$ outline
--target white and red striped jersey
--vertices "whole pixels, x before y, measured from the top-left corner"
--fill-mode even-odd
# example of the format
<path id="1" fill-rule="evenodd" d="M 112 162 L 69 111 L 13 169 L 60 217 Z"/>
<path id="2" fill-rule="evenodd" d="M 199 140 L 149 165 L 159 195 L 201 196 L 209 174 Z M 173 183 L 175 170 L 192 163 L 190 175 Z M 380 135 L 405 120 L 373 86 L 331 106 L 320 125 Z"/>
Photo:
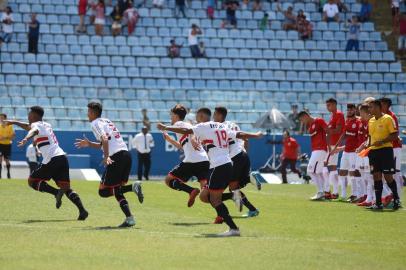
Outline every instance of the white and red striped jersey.
<path id="1" fill-rule="evenodd" d="M 108 119 L 104 118 L 97 118 L 91 122 L 92 131 L 93 131 L 95 138 L 99 141 L 101 141 L 101 137 L 105 135 L 108 139 L 109 156 L 111 156 L 118 152 L 123 150 L 128 151 L 127 145 L 125 143 L 120 133 L 113 123 Z"/>
<path id="2" fill-rule="evenodd" d="M 244 140 L 240 139 L 233 139 L 229 138 L 229 142 L 230 156 L 232 158 L 239 154 L 243 151 L 245 151 L 244 144 Z M 236 123 L 228 121 L 225 121 L 224 123 L 228 129 L 232 130 L 236 132 L 240 131 L 240 128 Z"/>
<path id="3" fill-rule="evenodd" d="M 54 157 L 64 155 L 66 154 L 60 147 L 57 139 L 53 131 L 52 127 L 49 123 L 41 121 L 36 121 L 38 122 L 31 123 L 30 127 L 33 129 L 35 128 L 38 132 L 38 134 L 34 136 L 33 140 L 36 144 L 37 147 L 41 153 L 43 158 L 42 163 L 46 164 Z"/>
<path id="4" fill-rule="evenodd" d="M 227 128 L 226 124 L 210 121 L 209 122 L 201 123 L 197 125 L 192 128 L 195 135 L 205 148 L 208 154 L 209 159 L 210 163 L 210 168 L 214 168 L 225 164 L 231 162 L 230 154 L 229 149 L 229 140 L 230 138 L 234 140 L 236 139 L 236 132 Z"/>
<path id="5" fill-rule="evenodd" d="M 178 141 L 182 146 L 184 152 L 185 158 L 184 156 L 183 162 L 188 163 L 195 163 L 209 160 L 207 154 L 203 148 L 199 150 L 194 149 L 194 148 L 191 143 L 191 136 L 193 135 L 184 135 L 176 133 L 177 139 Z M 173 126 L 177 127 L 186 128 L 193 128 L 193 126 L 189 123 L 183 121 L 179 121 L 173 124 Z"/>

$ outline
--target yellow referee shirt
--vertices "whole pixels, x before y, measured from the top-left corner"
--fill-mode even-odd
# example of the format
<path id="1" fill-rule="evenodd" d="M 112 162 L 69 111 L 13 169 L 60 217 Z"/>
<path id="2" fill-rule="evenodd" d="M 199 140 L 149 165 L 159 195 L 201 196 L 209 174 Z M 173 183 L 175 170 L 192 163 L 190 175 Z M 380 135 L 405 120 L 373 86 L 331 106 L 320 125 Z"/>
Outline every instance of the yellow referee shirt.
<path id="1" fill-rule="evenodd" d="M 14 132 L 12 125 L 8 125 L 2 126 L 4 125 L 0 124 L 0 144 L 2 144 L 7 145 L 12 144 L 12 140 L 10 138 L 13 136 Z M 3 139 L 5 137 L 8 139 Z"/>
<path id="2" fill-rule="evenodd" d="M 392 142 L 387 142 L 383 144 L 380 146 L 372 146 L 376 141 L 380 141 L 386 138 L 391 134 L 397 132 L 396 125 L 393 119 L 390 115 L 385 114 L 377 120 L 375 117 L 370 118 L 369 123 L 368 122 L 369 135 L 371 139 L 371 149 L 378 149 L 388 147 L 393 147 Z"/>

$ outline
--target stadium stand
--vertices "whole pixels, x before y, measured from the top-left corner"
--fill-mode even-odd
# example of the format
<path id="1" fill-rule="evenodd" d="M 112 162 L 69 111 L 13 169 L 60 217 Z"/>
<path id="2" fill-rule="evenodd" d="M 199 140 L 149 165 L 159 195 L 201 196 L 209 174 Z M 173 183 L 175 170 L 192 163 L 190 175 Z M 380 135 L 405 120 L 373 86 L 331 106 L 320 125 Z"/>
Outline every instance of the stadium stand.
<path id="1" fill-rule="evenodd" d="M 92 27 L 88 27 L 88 34 L 75 34 L 75 27 L 79 21 L 75 0 L 16 0 L 11 2 L 15 20 L 13 41 L 1 47 L 0 105 L 5 113 L 18 118 L 25 118 L 26 106 L 38 104 L 47 108 L 46 117 L 57 129 L 68 130 L 88 129 L 86 118 L 86 104 L 91 99 L 102 101 L 108 117 L 114 120 L 120 130 L 141 129 L 141 108 L 148 108 L 151 122 L 168 118 L 168 108 L 178 102 L 194 108 L 204 105 L 212 107 L 217 104 L 223 104 L 231 109 L 231 117 L 240 123 L 243 129 L 252 130 L 251 124 L 264 112 L 274 106 L 285 112 L 289 112 L 292 103 L 319 113 L 325 113 L 324 100 L 332 96 L 343 102 L 351 101 L 356 102 L 370 95 L 386 95 L 393 99 L 395 113 L 405 116 L 406 74 L 402 73 L 401 66 L 371 22 L 363 23 L 360 38 L 360 51 L 345 51 L 347 32 L 344 23 L 324 23 L 314 3 L 283 3 L 283 9 L 292 4 L 295 11 L 302 9 L 308 14 L 314 26 L 313 39 L 304 41 L 299 39 L 296 31 L 282 31 L 283 14 L 277 11 L 276 3 L 263 2 L 263 9 L 269 13 L 272 22 L 269 30 L 260 31 L 258 26 L 264 11 L 237 10 L 238 29 L 221 29 L 221 24 L 226 12 L 217 10 L 214 20 L 207 19 L 205 1 L 193 0 L 187 11 L 188 18 L 173 18 L 174 1 L 169 1 L 163 9 L 148 7 L 139 8 L 140 20 L 132 36 L 96 36 Z M 201 40 L 205 42 L 207 58 L 191 59 L 189 48 L 185 45 L 181 50 L 181 58 L 167 58 L 166 48 L 172 38 L 187 45 L 187 33 L 192 23 L 199 25 L 204 32 Z M 31 12 L 36 12 L 41 25 L 41 32 L 38 55 L 27 53 L 26 23 Z M 359 10 L 359 4 L 352 0 L 347 0 L 352 13 L 342 14 L 342 20 L 348 19 Z M 405 117 L 399 117 L 401 126 L 406 127 Z M 110 22 L 106 26 L 105 33 L 109 33 Z M 107 7 L 106 15 L 110 13 L 112 7 Z"/>

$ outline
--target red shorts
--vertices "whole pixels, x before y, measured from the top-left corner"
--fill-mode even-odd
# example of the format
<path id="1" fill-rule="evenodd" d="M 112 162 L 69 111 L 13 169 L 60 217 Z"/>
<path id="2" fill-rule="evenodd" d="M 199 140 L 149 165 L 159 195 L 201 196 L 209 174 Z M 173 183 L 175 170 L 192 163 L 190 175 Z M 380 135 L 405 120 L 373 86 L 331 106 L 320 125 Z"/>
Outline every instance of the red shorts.
<path id="1" fill-rule="evenodd" d="M 87 6 L 87 0 L 79 0 L 78 7 L 78 14 L 80 15 L 84 15 L 86 14 Z"/>

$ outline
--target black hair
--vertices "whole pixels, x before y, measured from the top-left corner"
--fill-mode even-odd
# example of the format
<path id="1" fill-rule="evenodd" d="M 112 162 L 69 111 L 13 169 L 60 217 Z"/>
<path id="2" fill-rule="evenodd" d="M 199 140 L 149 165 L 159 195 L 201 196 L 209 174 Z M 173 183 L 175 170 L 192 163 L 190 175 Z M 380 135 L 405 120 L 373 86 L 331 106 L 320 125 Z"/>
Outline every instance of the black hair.
<path id="1" fill-rule="evenodd" d="M 0 116 L 2 116 L 6 119 L 7 119 L 7 115 L 4 113 L 0 113 Z"/>
<path id="2" fill-rule="evenodd" d="M 228 111 L 226 107 L 219 106 L 215 108 L 215 110 L 216 112 L 221 114 L 223 116 L 224 120 L 226 119 Z"/>
<path id="3" fill-rule="evenodd" d="M 42 118 L 44 114 L 44 109 L 40 106 L 34 106 L 30 108 L 30 111 L 34 113 L 40 117 L 42 120 Z"/>
<path id="4" fill-rule="evenodd" d="M 101 104 L 98 102 L 91 102 L 86 106 L 94 112 L 96 113 L 97 117 L 101 117 L 103 109 Z"/>
<path id="5" fill-rule="evenodd" d="M 337 100 L 333 98 L 330 98 L 326 100 L 326 103 L 335 103 L 333 104 L 337 105 Z"/>
<path id="6" fill-rule="evenodd" d="M 176 115 L 182 120 L 184 120 L 185 117 L 187 113 L 187 109 L 182 105 L 180 104 L 178 104 L 172 108 L 171 111 L 172 113 Z"/>
<path id="7" fill-rule="evenodd" d="M 287 136 L 290 136 L 290 132 L 286 129 L 284 131 L 285 134 L 286 132 Z"/>
<path id="8" fill-rule="evenodd" d="M 355 107 L 357 106 L 353 103 L 348 103 L 347 105 L 347 109 L 357 108 Z"/>
<path id="9" fill-rule="evenodd" d="M 379 107 L 380 108 L 382 108 L 382 105 L 380 100 L 375 100 L 373 101 L 372 101 L 368 104 L 372 104 Z"/>
<path id="10" fill-rule="evenodd" d="M 197 111 L 197 113 L 203 113 L 207 115 L 209 117 L 211 117 L 211 111 L 210 109 L 206 107 L 201 107 L 203 108 L 199 108 Z"/>
<path id="11" fill-rule="evenodd" d="M 11 14 L 13 11 L 11 7 L 12 6 L 7 6 L 6 9 L 8 9 L 10 12 Z"/>
<path id="12" fill-rule="evenodd" d="M 392 106 L 392 100 L 390 98 L 386 97 L 383 97 L 378 100 L 382 103 L 384 103 L 388 105 L 388 107 L 390 107 Z"/>
<path id="13" fill-rule="evenodd" d="M 311 115 L 306 111 L 302 110 L 304 111 L 300 111 L 298 114 L 298 118 L 299 118 L 306 115 L 309 116 Z"/>

